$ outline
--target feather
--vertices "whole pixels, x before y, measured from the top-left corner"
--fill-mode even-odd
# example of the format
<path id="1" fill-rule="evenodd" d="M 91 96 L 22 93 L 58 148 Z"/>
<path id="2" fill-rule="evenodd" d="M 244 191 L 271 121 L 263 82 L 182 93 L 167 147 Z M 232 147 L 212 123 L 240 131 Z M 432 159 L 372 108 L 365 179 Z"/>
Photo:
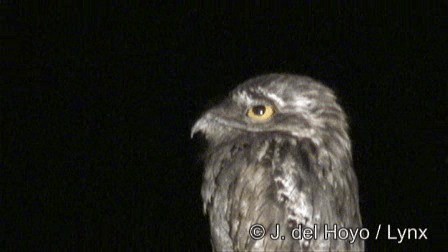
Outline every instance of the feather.
<path id="1" fill-rule="evenodd" d="M 324 225 L 343 227 L 355 229 L 363 227 L 359 211 L 357 179 L 352 165 L 351 146 L 347 131 L 346 115 L 337 103 L 334 93 L 318 81 L 303 76 L 279 74 L 271 74 L 251 79 L 238 86 L 224 102 L 208 111 L 198 120 L 192 130 L 192 135 L 197 132 L 203 132 L 208 142 L 208 148 L 205 160 L 204 179 L 201 192 L 204 203 L 204 211 L 209 217 L 213 249 L 217 251 L 227 250 L 246 251 L 267 250 L 271 251 L 290 250 L 299 251 L 318 250 L 323 251 L 346 250 L 360 251 L 365 248 L 362 240 L 349 241 L 341 239 L 324 239 Z M 272 118 L 263 123 L 251 121 L 246 115 L 246 111 L 252 106 L 266 104 L 276 107 L 276 113 Z M 303 229 L 313 230 L 317 239 L 298 239 L 290 234 Z M 249 232 L 256 225 L 261 225 L 264 229 L 264 237 L 255 240 Z"/>

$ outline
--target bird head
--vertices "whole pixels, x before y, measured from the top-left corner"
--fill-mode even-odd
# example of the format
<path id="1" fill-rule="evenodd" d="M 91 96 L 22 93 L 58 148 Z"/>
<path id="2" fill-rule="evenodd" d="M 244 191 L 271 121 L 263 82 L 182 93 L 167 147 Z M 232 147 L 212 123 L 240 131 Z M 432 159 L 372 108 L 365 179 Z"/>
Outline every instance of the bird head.
<path id="1" fill-rule="evenodd" d="M 330 138 L 339 138 L 344 143 L 349 145 L 346 117 L 340 106 L 336 103 L 336 98 L 332 90 L 310 77 L 286 74 L 271 74 L 259 76 L 248 80 L 233 89 L 223 102 L 207 111 L 197 120 L 192 129 L 191 136 L 198 132 L 202 132 L 210 144 L 222 142 L 226 139 L 235 139 L 250 134 L 266 133 L 271 136 L 277 134 L 288 135 L 295 138 L 309 138 L 319 146 Z M 333 132 L 331 136 L 326 133 Z M 334 136 L 335 131 L 338 136 Z"/>

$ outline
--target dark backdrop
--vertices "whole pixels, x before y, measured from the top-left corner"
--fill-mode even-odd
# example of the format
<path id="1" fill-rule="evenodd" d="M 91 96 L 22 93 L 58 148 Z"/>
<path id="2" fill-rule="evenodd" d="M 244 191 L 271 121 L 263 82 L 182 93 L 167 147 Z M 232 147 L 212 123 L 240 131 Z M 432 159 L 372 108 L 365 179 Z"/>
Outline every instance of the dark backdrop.
<path id="1" fill-rule="evenodd" d="M 120 5 L 114 4 L 108 6 L 65 4 L 41 6 L 13 6 L 4 16 L 3 80 L 1 86 L 1 169 L 4 192 L 1 201 L 4 246 L 22 248 L 49 246 L 55 248 L 79 247 L 88 248 L 110 247 L 210 249 L 207 217 L 203 216 L 200 195 L 202 169 L 198 154 L 202 148 L 199 140 L 189 138 L 190 127 L 203 110 L 245 79 L 268 72 L 286 72 L 309 75 L 321 80 L 335 90 L 350 118 L 355 167 L 360 186 L 360 202 L 364 224 L 372 234 L 366 245 L 369 250 L 440 246 L 447 237 L 447 112 L 448 98 L 447 77 L 447 3 L 443 1 L 414 5 L 327 4 L 323 1 L 308 1 L 299 5 L 257 6 L 189 6 L 177 4 Z M 385 239 L 386 233 L 378 240 L 373 239 L 378 224 L 401 228 L 427 228 L 428 240 L 398 242 Z"/>

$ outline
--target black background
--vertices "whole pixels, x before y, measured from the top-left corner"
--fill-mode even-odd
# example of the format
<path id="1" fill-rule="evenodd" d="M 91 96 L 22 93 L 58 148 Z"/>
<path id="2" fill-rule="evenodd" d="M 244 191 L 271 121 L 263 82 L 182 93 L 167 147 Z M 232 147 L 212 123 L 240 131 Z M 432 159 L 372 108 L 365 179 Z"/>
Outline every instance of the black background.
<path id="1" fill-rule="evenodd" d="M 448 91 L 447 82 L 447 3 L 443 1 L 414 5 L 329 4 L 324 1 L 308 1 L 298 5 L 248 6 L 189 6 L 177 4 L 117 5 L 106 6 L 65 4 L 42 6 L 14 6 L 4 15 L 3 80 L 1 86 L 1 176 L 5 186 L 1 202 L 4 246 L 11 248 L 41 248 L 45 246 L 56 248 L 163 248 L 210 249 L 207 217 L 203 216 L 200 192 L 202 169 L 198 154 L 201 150 L 200 141 L 189 137 L 190 127 L 202 111 L 245 79 L 268 72 L 285 72 L 309 75 L 322 81 L 335 90 L 350 119 L 355 167 L 360 186 L 360 202 L 364 225 L 371 231 L 366 245 L 369 250 L 438 247 L 447 237 L 447 124 Z M 397 242 L 385 239 L 387 223 L 394 228 L 428 228 L 426 240 Z M 378 224 L 384 224 L 380 240 L 373 240 Z"/>

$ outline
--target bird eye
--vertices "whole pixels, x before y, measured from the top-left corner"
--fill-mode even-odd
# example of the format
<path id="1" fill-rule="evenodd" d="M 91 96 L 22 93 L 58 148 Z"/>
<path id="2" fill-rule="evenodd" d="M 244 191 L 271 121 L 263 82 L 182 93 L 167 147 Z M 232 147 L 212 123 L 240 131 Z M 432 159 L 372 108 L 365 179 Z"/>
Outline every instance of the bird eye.
<path id="1" fill-rule="evenodd" d="M 274 115 L 275 111 L 273 107 L 274 106 L 266 105 L 257 105 L 250 108 L 247 113 L 247 116 L 253 120 L 259 122 L 263 122 L 269 120 Z"/>

